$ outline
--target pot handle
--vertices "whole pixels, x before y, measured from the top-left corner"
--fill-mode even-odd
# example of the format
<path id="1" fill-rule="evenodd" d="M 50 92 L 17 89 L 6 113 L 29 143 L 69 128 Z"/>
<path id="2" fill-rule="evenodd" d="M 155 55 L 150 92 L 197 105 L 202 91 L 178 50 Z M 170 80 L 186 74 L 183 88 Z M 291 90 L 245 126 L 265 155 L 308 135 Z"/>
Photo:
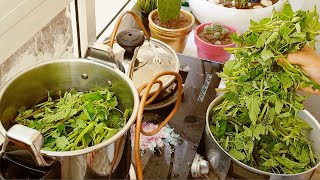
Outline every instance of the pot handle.
<path id="1" fill-rule="evenodd" d="M 96 60 L 97 60 L 104 63 L 105 64 L 114 68 L 116 68 L 125 73 L 125 70 L 121 62 L 117 60 L 116 59 L 112 49 L 108 46 L 95 42 L 88 46 L 84 58 L 95 61 Z M 101 61 L 102 60 L 104 61 Z"/>
<path id="2" fill-rule="evenodd" d="M 18 124 L 16 124 L 9 129 L 6 134 L 4 142 L 1 150 L 1 154 L 5 153 L 7 149 L 7 147 L 9 143 L 10 142 L 20 147 L 22 147 L 31 153 L 37 165 L 42 166 L 48 166 L 52 165 L 53 161 L 47 162 L 42 156 L 40 151 L 44 141 L 44 139 L 40 132 L 34 129 Z"/>

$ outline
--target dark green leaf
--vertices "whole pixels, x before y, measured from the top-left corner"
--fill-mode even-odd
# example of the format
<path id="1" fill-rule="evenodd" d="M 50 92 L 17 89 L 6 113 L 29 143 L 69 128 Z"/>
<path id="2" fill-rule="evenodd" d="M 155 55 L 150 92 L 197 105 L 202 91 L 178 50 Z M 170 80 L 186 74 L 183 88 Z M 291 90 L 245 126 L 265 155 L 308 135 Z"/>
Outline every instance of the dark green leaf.
<path id="1" fill-rule="evenodd" d="M 260 113 L 260 109 L 261 101 L 259 97 L 254 95 L 253 95 L 249 97 L 245 100 L 246 106 L 248 108 L 249 112 L 249 116 L 251 120 L 253 125 L 255 125 L 259 114 Z"/>
<path id="2" fill-rule="evenodd" d="M 221 137 L 224 136 L 227 126 L 227 122 L 224 120 L 219 120 L 218 123 L 219 123 L 219 127 L 217 133 L 217 137 Z"/>

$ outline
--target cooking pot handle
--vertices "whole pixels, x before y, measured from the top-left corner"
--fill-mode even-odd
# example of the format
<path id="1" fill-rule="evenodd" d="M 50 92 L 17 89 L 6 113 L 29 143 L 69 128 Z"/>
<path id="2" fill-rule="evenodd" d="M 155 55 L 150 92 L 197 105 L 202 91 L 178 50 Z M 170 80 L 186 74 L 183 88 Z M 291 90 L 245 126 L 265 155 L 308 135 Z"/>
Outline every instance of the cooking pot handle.
<path id="1" fill-rule="evenodd" d="M 102 60 L 104 61 L 100 61 L 107 65 L 118 69 L 124 73 L 125 73 L 125 70 L 122 64 L 122 63 L 117 60 L 116 59 L 112 49 L 109 46 L 95 42 L 90 45 L 89 46 L 86 52 L 84 57 L 87 59 L 92 60 Z"/>
<path id="2" fill-rule="evenodd" d="M 40 132 L 34 129 L 18 124 L 16 124 L 9 129 L 6 134 L 4 142 L 2 147 L 1 154 L 5 153 L 7 149 L 7 147 L 9 143 L 10 142 L 20 147 L 22 147 L 29 151 L 33 157 L 38 166 L 48 166 L 52 165 L 53 161 L 47 162 L 43 157 L 40 152 L 42 146 L 44 141 L 44 139 Z"/>

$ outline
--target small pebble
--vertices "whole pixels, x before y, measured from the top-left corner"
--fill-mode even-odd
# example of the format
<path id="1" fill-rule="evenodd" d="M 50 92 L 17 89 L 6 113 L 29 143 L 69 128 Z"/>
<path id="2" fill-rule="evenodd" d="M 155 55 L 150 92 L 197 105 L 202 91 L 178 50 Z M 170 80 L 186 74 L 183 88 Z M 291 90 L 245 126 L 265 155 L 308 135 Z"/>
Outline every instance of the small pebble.
<path id="1" fill-rule="evenodd" d="M 262 6 L 258 5 L 254 6 L 253 5 L 253 9 L 257 9 L 264 8 Z"/>
<path id="2" fill-rule="evenodd" d="M 216 40 L 215 45 L 221 45 L 221 41 L 217 41 Z"/>
<path id="3" fill-rule="evenodd" d="M 232 1 L 232 6 L 234 7 L 236 4 L 235 0 Z"/>
<path id="4" fill-rule="evenodd" d="M 251 6 L 252 6 L 252 2 L 251 4 L 250 2 L 246 5 Z"/>
<path id="5" fill-rule="evenodd" d="M 219 4 L 215 1 L 217 0 L 209 0 L 209 2 L 215 4 Z"/>
<path id="6" fill-rule="evenodd" d="M 260 3 L 264 6 L 271 6 L 273 4 L 272 1 L 268 0 L 261 0 L 261 2 Z"/>

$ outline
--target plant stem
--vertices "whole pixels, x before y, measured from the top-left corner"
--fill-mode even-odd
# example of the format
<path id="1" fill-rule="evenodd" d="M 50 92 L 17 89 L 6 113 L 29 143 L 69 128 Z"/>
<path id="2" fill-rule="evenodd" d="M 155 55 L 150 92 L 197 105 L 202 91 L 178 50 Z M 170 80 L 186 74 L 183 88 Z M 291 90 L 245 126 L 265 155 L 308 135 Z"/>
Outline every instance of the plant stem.
<path id="1" fill-rule="evenodd" d="M 74 144 L 76 147 L 77 145 L 84 135 L 96 124 L 96 121 L 92 121 L 79 135 L 75 141 Z"/>

